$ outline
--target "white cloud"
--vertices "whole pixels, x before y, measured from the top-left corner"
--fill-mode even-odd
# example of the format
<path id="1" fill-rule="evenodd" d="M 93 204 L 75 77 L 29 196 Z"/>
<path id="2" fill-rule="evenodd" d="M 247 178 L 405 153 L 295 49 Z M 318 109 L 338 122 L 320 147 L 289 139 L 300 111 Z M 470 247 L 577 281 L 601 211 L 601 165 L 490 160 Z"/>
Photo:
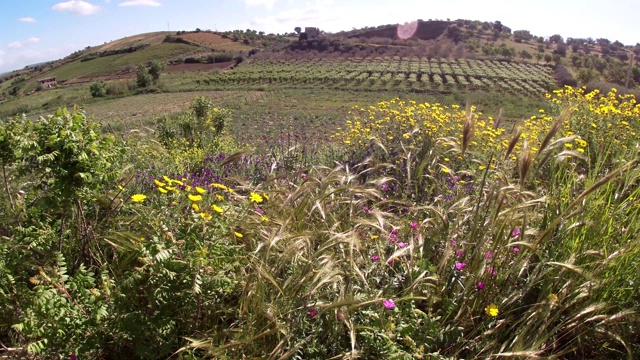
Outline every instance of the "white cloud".
<path id="1" fill-rule="evenodd" d="M 37 43 L 41 40 L 40 39 L 36 37 L 32 37 L 24 41 L 18 41 L 12 42 L 8 44 L 8 48 L 17 49 L 25 46 L 32 45 Z"/>
<path id="2" fill-rule="evenodd" d="M 264 6 L 268 9 L 270 9 L 273 7 L 277 0 L 245 0 L 245 4 L 247 7 L 251 7 Z"/>
<path id="3" fill-rule="evenodd" d="M 62 12 L 70 12 L 73 14 L 85 16 L 95 14 L 100 10 L 100 6 L 96 5 L 80 0 L 69 0 L 71 1 L 56 3 L 51 9 Z"/>
<path id="4" fill-rule="evenodd" d="M 129 0 L 131 1 L 127 1 L 119 3 L 118 6 L 162 6 L 160 5 L 162 4 L 157 1 L 153 0 Z"/>
<path id="5" fill-rule="evenodd" d="M 303 8 L 291 8 L 272 16 L 257 18 L 252 19 L 247 26 L 242 26 L 237 28 L 242 28 L 247 27 L 252 28 L 263 29 L 270 32 L 292 32 L 296 26 L 305 27 L 318 27 L 322 30 L 328 30 L 330 25 L 340 21 L 345 17 L 352 17 L 353 9 L 344 6 L 332 7 L 333 0 L 317 0 L 313 3 L 309 3 Z"/>
<path id="6" fill-rule="evenodd" d="M 33 23 L 37 22 L 35 21 L 37 20 L 31 17 L 21 17 L 23 18 L 19 18 L 18 20 L 24 22 Z"/>

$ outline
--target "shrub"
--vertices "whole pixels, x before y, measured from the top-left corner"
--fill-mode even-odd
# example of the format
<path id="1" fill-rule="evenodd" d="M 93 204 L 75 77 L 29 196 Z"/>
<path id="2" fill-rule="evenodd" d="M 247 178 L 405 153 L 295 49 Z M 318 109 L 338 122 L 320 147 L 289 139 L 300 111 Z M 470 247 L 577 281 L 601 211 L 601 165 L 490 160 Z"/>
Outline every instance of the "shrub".
<path id="1" fill-rule="evenodd" d="M 92 97 L 96 98 L 97 97 L 103 97 L 107 95 L 107 84 L 102 80 L 96 80 L 90 87 L 90 92 L 92 96 Z"/>
<path id="2" fill-rule="evenodd" d="M 136 82 L 137 86 L 141 88 L 145 88 L 151 84 L 152 80 L 152 78 L 148 71 L 146 67 L 143 63 L 139 63 L 137 67 L 136 74 Z"/>
<path id="3" fill-rule="evenodd" d="M 557 65 L 555 68 L 555 73 L 554 75 L 558 83 L 563 86 L 577 86 L 577 82 L 576 80 L 571 73 L 565 66 L 561 65 Z"/>

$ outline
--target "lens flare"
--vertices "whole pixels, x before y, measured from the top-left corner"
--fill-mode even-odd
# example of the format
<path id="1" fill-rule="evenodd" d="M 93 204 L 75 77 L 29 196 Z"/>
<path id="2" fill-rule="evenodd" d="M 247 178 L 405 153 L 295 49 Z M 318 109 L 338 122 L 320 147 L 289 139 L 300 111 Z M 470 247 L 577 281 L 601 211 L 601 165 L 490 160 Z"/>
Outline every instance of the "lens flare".
<path id="1" fill-rule="evenodd" d="M 406 22 L 403 24 L 398 24 L 397 30 L 397 34 L 399 38 L 405 40 L 411 38 L 415 33 L 417 29 L 418 25 L 418 21 L 413 21 L 411 22 Z"/>

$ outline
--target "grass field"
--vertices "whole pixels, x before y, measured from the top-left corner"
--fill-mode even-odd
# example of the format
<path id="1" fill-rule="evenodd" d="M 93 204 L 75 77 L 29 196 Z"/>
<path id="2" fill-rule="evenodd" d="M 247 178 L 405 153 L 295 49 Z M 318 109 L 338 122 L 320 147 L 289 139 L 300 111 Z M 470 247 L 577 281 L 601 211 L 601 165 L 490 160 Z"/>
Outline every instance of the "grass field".
<path id="1" fill-rule="evenodd" d="M 144 62 L 150 59 L 155 59 L 163 61 L 201 50 L 199 47 L 184 44 L 166 43 L 161 43 L 132 53 L 107 56 L 98 58 L 88 61 L 83 61 L 77 60 L 42 74 L 38 78 L 52 77 L 56 77 L 58 82 L 62 82 L 83 77 L 91 77 L 109 75 L 121 71 L 128 66 L 135 66 L 140 62 Z M 29 82 L 25 88 L 26 92 L 36 89 L 37 84 L 35 79 Z"/>

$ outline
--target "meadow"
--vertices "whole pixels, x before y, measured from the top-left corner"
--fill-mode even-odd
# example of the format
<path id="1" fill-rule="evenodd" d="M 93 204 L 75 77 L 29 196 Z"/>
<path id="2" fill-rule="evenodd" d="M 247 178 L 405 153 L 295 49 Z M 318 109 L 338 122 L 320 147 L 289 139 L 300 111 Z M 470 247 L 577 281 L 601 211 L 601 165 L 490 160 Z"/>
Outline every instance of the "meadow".
<path id="1" fill-rule="evenodd" d="M 3 194 L 0 221 L 0 346 L 12 356 L 39 358 L 78 358 L 356 359 L 638 358 L 640 354 L 638 264 L 640 107 L 633 96 L 585 91 L 568 87 L 517 104 L 518 94 L 506 94 L 514 105 L 506 116 L 495 96 L 468 94 L 479 103 L 460 106 L 455 94 L 305 88 L 304 83 L 289 87 L 252 86 L 216 90 L 218 85 L 201 83 L 187 92 L 147 94 L 87 102 L 84 110 L 61 109 L 36 121 L 30 116 L 0 123 Z"/>

